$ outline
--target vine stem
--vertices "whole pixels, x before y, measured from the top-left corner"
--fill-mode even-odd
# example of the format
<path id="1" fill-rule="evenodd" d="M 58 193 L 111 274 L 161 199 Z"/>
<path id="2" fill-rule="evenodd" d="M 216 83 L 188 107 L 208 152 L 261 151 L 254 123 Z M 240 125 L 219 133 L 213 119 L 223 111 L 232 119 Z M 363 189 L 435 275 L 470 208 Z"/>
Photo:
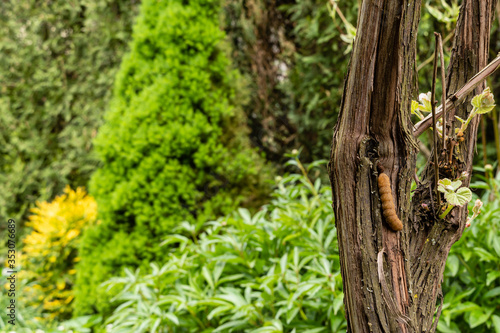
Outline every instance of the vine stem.
<path id="1" fill-rule="evenodd" d="M 473 77 L 461 88 L 447 99 L 445 103 L 446 105 L 446 109 L 449 111 L 455 108 L 455 106 L 462 102 L 465 97 L 471 92 L 488 77 L 494 73 L 500 66 L 500 55 L 499 55 Z M 417 137 L 419 136 L 427 129 L 432 125 L 432 115 L 428 115 L 428 116 L 416 124 L 415 124 L 413 132 L 414 136 Z M 442 116 L 443 112 L 442 105 L 436 109 L 436 118 L 438 119 Z"/>
<path id="2" fill-rule="evenodd" d="M 446 216 L 451 210 L 454 206 L 450 204 L 448 204 L 447 208 L 440 216 L 439 214 L 439 219 L 444 219 Z"/>
<path id="3" fill-rule="evenodd" d="M 435 184 L 434 188 L 436 189 L 437 204 L 438 210 L 441 205 L 439 192 L 437 191 L 439 179 L 438 152 L 439 151 L 436 113 L 435 91 L 437 71 L 438 56 L 439 40 L 439 33 L 435 33 L 436 42 L 435 46 L 434 57 L 434 63 L 432 84 L 431 93 L 432 118 L 433 125 L 434 153 L 434 162 Z"/>
<path id="4" fill-rule="evenodd" d="M 441 73 L 442 95 L 442 104 L 443 116 L 442 115 L 443 122 L 443 131 L 442 135 L 443 139 L 443 151 L 446 147 L 446 136 L 447 132 L 446 121 L 447 121 L 446 116 L 446 101 L 447 91 L 445 73 L 445 65 L 444 60 L 443 43 L 441 34 L 435 32 L 437 41 L 436 46 L 440 54 L 440 67 Z"/>

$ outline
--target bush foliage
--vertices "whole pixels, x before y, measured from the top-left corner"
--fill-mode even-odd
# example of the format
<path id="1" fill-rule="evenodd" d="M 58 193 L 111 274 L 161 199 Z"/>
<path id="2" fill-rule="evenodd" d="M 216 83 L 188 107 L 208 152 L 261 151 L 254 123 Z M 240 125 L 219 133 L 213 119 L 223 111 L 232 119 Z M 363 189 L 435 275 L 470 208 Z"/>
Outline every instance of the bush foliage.
<path id="1" fill-rule="evenodd" d="M 107 321 L 111 332 L 276 332 L 345 332 L 342 285 L 333 215 L 330 205 L 331 191 L 328 186 L 323 186 L 319 178 L 313 184 L 307 176 L 294 174 L 279 180 L 272 202 L 253 215 L 247 209 L 240 209 L 227 217 L 204 224 L 201 234 L 191 225 L 181 225 L 176 229 L 178 233 L 167 237 L 164 245 L 177 244 L 164 252 L 169 259 L 164 266 L 152 265 L 149 274 L 127 270 L 125 277 L 115 278 L 110 281 L 110 286 L 120 287 L 121 291 L 116 297 L 122 303 Z"/>
<path id="2" fill-rule="evenodd" d="M 107 284 L 114 295 L 115 312 L 102 321 L 100 316 L 85 316 L 43 328 L 46 333 L 63 331 L 88 332 L 92 329 L 97 332 L 153 332 L 156 326 L 156 332 L 337 332 L 345 331 L 342 287 L 335 229 L 331 207 L 331 191 L 329 186 L 320 180 L 310 181 L 322 175 L 312 171 L 320 162 L 303 168 L 315 177 L 296 174 L 278 179 L 271 203 L 254 214 L 245 209 L 239 209 L 223 218 L 197 225 L 185 223 L 179 225 L 165 240 L 162 249 L 167 259 L 163 265 L 153 264 L 139 270 L 127 269 L 125 275 L 113 278 Z M 472 187 L 487 189 L 482 196 L 484 206 L 481 213 L 452 248 L 446 267 L 443 286 L 444 301 L 438 331 L 443 333 L 498 332 L 500 315 L 497 299 L 500 290 L 499 257 L 500 221 L 499 214 L 500 174 L 495 182 L 491 179 L 477 182 Z M 291 164 L 301 165 L 295 159 Z M 35 332 L 28 329 L 19 332 Z"/>
<path id="3" fill-rule="evenodd" d="M 149 262 L 166 260 L 165 252 L 156 245 L 181 222 L 195 223 L 202 222 L 227 214 L 240 205 L 258 205 L 267 187 L 262 180 L 267 172 L 255 151 L 250 148 L 243 117 L 238 107 L 238 73 L 231 70 L 224 39 L 225 35 L 219 27 L 220 2 L 214 0 L 185 2 L 178 0 L 161 1 L 147 0 L 143 4 L 134 30 L 130 53 L 124 59 L 116 81 L 115 94 L 104 125 L 100 129 L 95 144 L 104 166 L 93 175 L 90 189 L 98 201 L 101 224 L 86 233 L 81 250 L 82 261 L 79 268 L 76 310 L 80 313 L 105 310 L 110 306 L 105 292 L 97 286 L 125 266 L 147 266 Z"/>
<path id="4" fill-rule="evenodd" d="M 500 240 L 500 173 L 498 173 L 496 179 L 480 177 L 482 180 L 472 184 L 471 187 L 486 190 L 481 198 L 484 204 L 480 217 L 472 221 L 470 229 L 466 229 L 461 239 L 452 246 L 447 262 L 443 287 L 444 300 L 441 319 L 438 326 L 438 330 L 445 333 L 452 332 L 500 332 L 500 309 L 499 305 L 500 287 Z"/>
<path id="5" fill-rule="evenodd" d="M 26 280 L 19 299 L 26 307 L 38 308 L 44 321 L 49 321 L 70 319 L 72 312 L 73 290 L 76 274 L 75 265 L 78 260 L 78 246 L 80 235 L 84 228 L 95 223 L 97 215 L 97 205 L 93 198 L 87 195 L 81 187 L 74 191 L 66 186 L 65 194 L 58 196 L 51 202 L 45 202 L 37 203 L 37 207 L 32 209 L 32 213 L 26 226 L 32 228 L 32 232 L 26 236 L 23 242 L 23 251 L 21 259 L 21 272 L 20 278 Z"/>
<path id="6" fill-rule="evenodd" d="M 180 226 L 177 233 L 168 237 L 165 243 L 179 245 L 168 252 L 170 259 L 163 267 L 152 263 L 149 273 L 127 270 L 125 276 L 112 279 L 108 284 L 122 290 L 116 297 L 121 303 L 107 322 L 112 332 L 150 330 L 157 326 L 159 332 L 167 327 L 174 332 L 345 332 L 342 289 L 336 235 L 331 208 L 331 189 L 319 179 L 313 183 L 303 175 L 294 174 L 279 180 L 271 203 L 253 215 L 241 208 L 229 216 L 206 224 L 201 233 L 190 225 Z M 491 195 L 500 196 L 500 173 L 497 181 L 483 182 L 474 185 L 489 189 L 481 198 L 485 204 L 481 214 L 464 233 L 463 238 L 453 246 L 446 267 L 443 288 L 444 300 L 438 330 L 444 333 L 489 332 L 500 331 L 498 300 L 500 293 L 500 274 L 497 269 L 500 262 L 500 202 Z"/>
<path id="7" fill-rule="evenodd" d="M 22 222 L 36 201 L 50 200 L 63 191 L 65 185 L 69 184 L 73 187 L 85 186 L 98 161 L 91 152 L 93 137 L 102 117 L 118 65 L 131 33 L 132 19 L 136 12 L 137 2 L 128 0 L 39 0 L 5 0 L 0 6 L 0 117 L 0 216 L 2 220 L 13 218 Z"/>

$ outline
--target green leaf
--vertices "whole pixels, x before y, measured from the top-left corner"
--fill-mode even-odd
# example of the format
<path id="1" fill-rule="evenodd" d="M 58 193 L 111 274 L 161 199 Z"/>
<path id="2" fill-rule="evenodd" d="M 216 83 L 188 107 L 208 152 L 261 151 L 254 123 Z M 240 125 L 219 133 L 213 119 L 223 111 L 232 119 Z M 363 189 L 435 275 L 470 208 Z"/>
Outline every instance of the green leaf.
<path id="1" fill-rule="evenodd" d="M 452 181 L 450 185 L 451 185 L 451 188 L 452 186 L 454 191 L 455 191 L 461 186 L 462 182 L 461 180 L 455 180 L 457 181 Z"/>
<path id="2" fill-rule="evenodd" d="M 287 311 L 287 324 L 290 324 L 292 321 L 296 316 L 299 312 L 300 311 L 300 307 L 296 306 L 294 307 L 293 307 Z"/>
<path id="3" fill-rule="evenodd" d="M 419 105 L 419 103 L 417 101 L 413 100 L 411 102 L 411 113 L 414 114 L 418 114 L 415 112 Z"/>
<path id="4" fill-rule="evenodd" d="M 248 324 L 247 320 L 238 320 L 234 321 L 230 321 L 222 325 L 217 327 L 216 329 L 212 331 L 213 333 L 218 332 L 228 332 L 233 331 L 230 329 L 234 329 L 244 327 L 248 325 Z"/>
<path id="5" fill-rule="evenodd" d="M 492 322 L 495 329 L 495 333 L 500 333 L 500 317 L 496 315 L 492 315 Z"/>
<path id="6" fill-rule="evenodd" d="M 471 102 L 471 103 L 474 107 L 479 108 L 481 107 L 482 94 L 481 94 L 474 96 Z"/>
<path id="7" fill-rule="evenodd" d="M 458 272 L 460 263 L 459 258 L 455 255 L 450 255 L 447 260 L 446 262 L 446 266 L 447 266 L 450 272 L 451 276 L 456 276 Z"/>
<path id="8" fill-rule="evenodd" d="M 438 190 L 444 193 L 446 193 L 450 191 L 445 187 L 450 186 L 451 186 L 452 183 L 450 179 L 446 178 L 442 178 L 444 179 L 440 179 L 438 183 Z"/>
<path id="9" fill-rule="evenodd" d="M 211 288 L 212 289 L 216 288 L 215 287 L 213 279 L 211 273 L 207 268 L 205 265 L 202 269 L 202 274 L 207 282 Z"/>
<path id="10" fill-rule="evenodd" d="M 491 253 L 484 249 L 483 248 L 475 247 L 474 250 L 475 254 L 480 257 L 482 261 L 487 261 L 485 262 L 493 261 L 497 260 L 497 257 L 491 254 Z"/>
<path id="11" fill-rule="evenodd" d="M 438 323 L 437 329 L 439 332 L 446 333 L 457 333 L 457 331 L 451 328 L 445 323 L 441 320 Z"/>
<path id="12" fill-rule="evenodd" d="M 343 301 L 344 295 L 345 294 L 341 293 L 339 295 L 334 298 L 333 302 L 333 306 L 334 314 L 337 314 L 340 309 L 343 305 Z"/>
<path id="13" fill-rule="evenodd" d="M 486 281 L 486 286 L 488 286 L 495 280 L 500 277 L 500 271 L 492 271 L 487 274 Z"/>
<path id="14" fill-rule="evenodd" d="M 483 298 L 486 299 L 500 295 L 500 287 L 497 287 L 490 290 L 485 294 L 484 294 Z"/>
<path id="15" fill-rule="evenodd" d="M 496 105 L 491 105 L 493 106 L 484 106 L 477 109 L 477 114 L 484 114 L 489 112 L 493 110 Z"/>
<path id="16" fill-rule="evenodd" d="M 472 193 L 469 188 L 464 187 L 459 189 L 455 192 L 447 191 L 444 196 L 445 196 L 446 201 L 450 204 L 456 206 L 461 206 L 469 202 L 472 198 Z"/>
<path id="17" fill-rule="evenodd" d="M 479 310 L 475 310 L 470 313 L 469 322 L 470 327 L 473 328 L 477 327 L 481 325 L 487 321 L 491 315 L 493 313 L 494 309 L 488 309 L 486 313 L 481 309 L 477 309 Z"/>

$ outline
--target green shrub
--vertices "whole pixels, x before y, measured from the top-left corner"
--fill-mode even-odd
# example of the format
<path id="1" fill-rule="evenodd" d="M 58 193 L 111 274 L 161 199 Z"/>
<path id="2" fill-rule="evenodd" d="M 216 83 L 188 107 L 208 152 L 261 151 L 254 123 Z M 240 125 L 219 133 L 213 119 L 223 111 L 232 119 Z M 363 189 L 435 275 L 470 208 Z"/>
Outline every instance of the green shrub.
<path id="1" fill-rule="evenodd" d="M 68 184 L 73 188 L 86 185 L 98 162 L 95 156 L 91 153 L 93 136 L 102 119 L 119 61 L 131 33 L 132 19 L 136 12 L 137 2 L 128 0 L 28 0 L 24 1 L 6 0 L 0 6 L 0 123 L 0 219 L 15 218 L 22 226 L 29 210 L 35 202 L 53 199 Z"/>
<path id="2" fill-rule="evenodd" d="M 33 209 L 27 226 L 32 228 L 32 232 L 26 236 L 23 242 L 23 253 L 21 260 L 22 269 L 20 276 L 29 282 L 23 291 L 19 299 L 27 306 L 41 307 L 44 319 L 49 321 L 69 319 L 71 315 L 71 308 L 74 297 L 72 288 L 74 284 L 76 275 L 75 264 L 79 259 L 78 254 L 78 246 L 81 232 L 96 221 L 97 207 L 95 200 L 86 194 L 82 187 L 74 191 L 68 187 L 64 190 L 65 194 L 58 196 L 51 202 L 37 202 L 37 207 Z"/>
<path id="3" fill-rule="evenodd" d="M 331 211 L 330 188 L 319 180 L 312 185 L 303 175 L 292 175 L 279 180 L 273 201 L 253 216 L 245 210 L 241 209 L 229 216 L 206 224 L 203 234 L 192 225 L 178 226 L 179 233 L 168 237 L 165 244 L 177 244 L 177 248 L 170 248 L 168 253 L 170 260 L 161 267 L 153 264 L 149 274 L 127 270 L 126 276 L 112 279 L 108 286 L 121 289 L 117 297 L 122 303 L 107 322 L 115 330 L 136 331 L 141 327 L 149 330 L 157 323 L 163 328 L 168 327 L 175 332 L 203 331 L 226 332 L 290 332 L 332 332 L 345 330 L 343 315 L 342 290 L 335 230 Z M 500 292 L 500 274 L 498 270 L 500 262 L 500 202 L 492 197 L 492 193 L 500 197 L 500 175 L 496 182 L 478 182 L 473 186 L 487 189 L 482 198 L 485 204 L 480 215 L 465 232 L 461 240 L 453 246 L 447 263 L 443 285 L 444 305 L 438 328 L 439 332 L 491 332 L 500 330 L 498 299 Z"/>
<path id="4" fill-rule="evenodd" d="M 78 260 L 78 245 L 82 230 L 95 222 L 97 214 L 97 205 L 93 198 L 87 195 L 81 187 L 74 191 L 67 186 L 62 195 L 58 196 L 51 202 L 37 202 L 37 206 L 31 210 L 33 214 L 29 216 L 29 221 L 25 225 L 32 230 L 22 241 L 22 251 L 18 251 L 18 272 L 16 286 L 17 291 L 16 300 L 16 328 L 45 328 L 52 325 L 58 321 L 69 319 L 72 313 L 73 287 L 76 275 L 75 264 Z M 0 320 L 0 329 L 7 329 L 10 325 L 4 315 Z M 2 300 L 9 302 L 10 298 L 2 289 Z M 0 302 L 1 307 L 5 309 L 8 304 Z"/>
<path id="5" fill-rule="evenodd" d="M 159 1 L 149 0 L 143 2 L 140 15 L 134 29 L 131 51 L 124 59 L 116 81 L 115 94 L 104 125 L 100 129 L 95 145 L 104 165 L 92 178 L 90 189 L 98 203 L 101 224 L 85 233 L 80 254 L 82 258 L 78 273 L 76 307 L 77 313 L 104 312 L 110 308 L 109 300 L 99 285 L 126 266 L 147 266 L 149 262 L 166 260 L 165 249 L 159 249 L 158 243 L 181 222 L 201 223 L 229 213 L 240 205 L 257 206 L 267 190 L 263 180 L 267 172 L 255 151 L 251 149 L 238 105 L 238 73 L 231 70 L 224 41 L 225 33 L 219 29 L 220 1 L 193 1 L 188 4 L 179 0 Z"/>
<path id="6" fill-rule="evenodd" d="M 177 228 L 178 233 L 167 237 L 164 244 L 177 244 L 176 248 L 165 248 L 165 256 L 170 259 L 162 267 L 152 263 L 148 274 L 126 270 L 126 276 L 112 279 L 108 284 L 115 288 L 120 286 L 121 291 L 116 297 L 122 303 L 106 323 L 112 327 L 111 332 L 262 332 L 333 332 L 345 332 L 342 286 L 336 236 L 331 205 L 331 190 L 318 179 L 313 184 L 307 176 L 295 174 L 279 180 L 272 202 L 253 215 L 247 209 L 240 209 L 227 217 L 206 223 L 201 234 L 191 225 L 182 225 Z"/>

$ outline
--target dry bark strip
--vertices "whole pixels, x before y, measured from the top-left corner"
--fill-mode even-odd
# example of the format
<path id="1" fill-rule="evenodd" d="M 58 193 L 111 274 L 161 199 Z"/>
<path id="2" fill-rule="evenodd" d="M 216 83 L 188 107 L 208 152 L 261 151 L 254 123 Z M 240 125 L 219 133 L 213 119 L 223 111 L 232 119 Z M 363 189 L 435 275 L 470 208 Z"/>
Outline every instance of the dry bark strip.
<path id="1" fill-rule="evenodd" d="M 436 221 L 433 214 L 423 209 L 422 202 L 430 207 L 435 204 L 429 196 L 432 191 L 433 167 L 430 163 L 423 174 L 422 181 L 410 203 L 410 188 L 416 163 L 417 143 L 413 135 L 414 129 L 410 121 L 410 101 L 415 94 L 416 70 L 415 58 L 417 29 L 420 16 L 421 0 L 364 0 L 361 6 L 356 40 L 353 49 L 349 71 L 346 77 L 340 115 L 334 133 L 329 169 L 340 251 L 340 258 L 345 296 L 344 300 L 349 332 L 435 332 L 433 320 L 445 262 L 452 244 L 461 237 L 465 224 L 466 209 L 453 209 L 446 221 Z M 447 77 L 447 90 L 451 96 L 487 64 L 489 36 L 496 0 L 464 0 L 456 28 L 454 46 Z M 471 171 L 478 119 L 470 124 L 464 143 L 460 143 L 460 154 L 447 164 L 446 152 L 438 151 L 440 178 L 454 178 L 463 171 Z M 392 232 L 382 217 L 380 197 L 377 190 L 378 162 L 390 179 L 397 213 L 404 226 L 402 232 Z M 452 124 L 455 114 L 466 119 L 472 94 L 462 104 L 447 112 L 447 124 Z M 474 93 L 481 93 L 484 87 L 480 85 Z M 452 126 L 447 133 L 454 133 Z"/>

